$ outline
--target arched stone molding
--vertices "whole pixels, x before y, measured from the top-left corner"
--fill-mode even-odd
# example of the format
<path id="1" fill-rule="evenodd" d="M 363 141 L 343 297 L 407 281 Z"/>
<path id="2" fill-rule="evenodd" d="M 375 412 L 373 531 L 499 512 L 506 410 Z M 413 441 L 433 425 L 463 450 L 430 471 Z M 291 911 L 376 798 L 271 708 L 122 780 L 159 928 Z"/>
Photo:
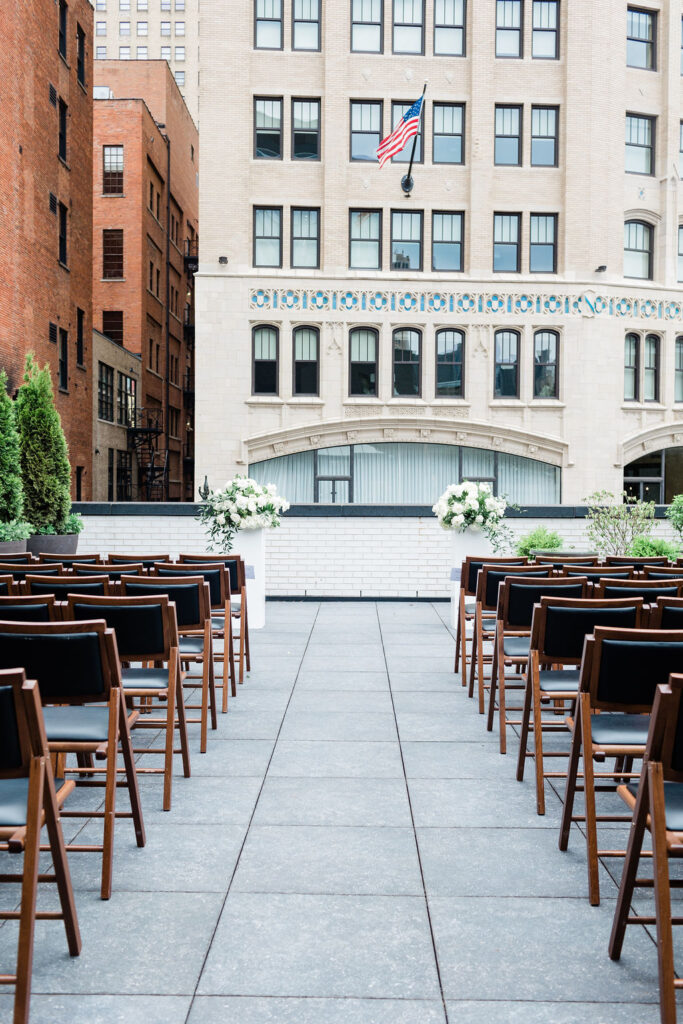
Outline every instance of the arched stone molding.
<path id="1" fill-rule="evenodd" d="M 457 409 L 444 411 L 444 415 L 425 414 L 419 416 L 414 408 L 393 409 L 389 415 L 378 415 L 375 410 L 367 407 L 347 409 L 348 415 L 346 419 L 298 426 L 247 438 L 244 443 L 248 462 L 253 463 L 276 457 L 313 449 L 340 446 L 350 444 L 377 443 L 390 441 L 447 444 L 481 448 L 534 459 L 557 466 L 565 466 L 568 460 L 568 445 L 558 437 L 542 436 L 512 427 L 463 419 Z"/>
<path id="2" fill-rule="evenodd" d="M 647 453 L 671 447 L 683 446 L 683 420 L 664 424 L 660 424 L 629 436 L 622 442 L 619 461 L 624 466 Z"/>

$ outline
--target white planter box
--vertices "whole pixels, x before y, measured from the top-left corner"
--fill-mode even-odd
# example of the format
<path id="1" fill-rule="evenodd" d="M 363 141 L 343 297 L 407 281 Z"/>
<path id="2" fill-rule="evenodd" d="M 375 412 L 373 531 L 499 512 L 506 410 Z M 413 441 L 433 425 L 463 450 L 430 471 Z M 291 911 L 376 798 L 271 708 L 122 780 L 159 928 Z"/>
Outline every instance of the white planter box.
<path id="1" fill-rule="evenodd" d="M 256 530 L 240 530 L 235 537 L 234 546 L 234 551 L 243 558 L 246 568 L 246 576 L 249 624 L 249 629 L 262 629 L 265 625 L 266 562 L 265 553 L 265 529 Z"/>
<path id="2" fill-rule="evenodd" d="M 482 531 L 470 527 L 464 531 L 451 530 L 451 572 L 450 595 L 451 625 L 453 629 L 457 627 L 459 612 L 459 599 L 462 563 L 467 556 L 480 556 L 485 557 L 493 554 L 490 542 Z"/>

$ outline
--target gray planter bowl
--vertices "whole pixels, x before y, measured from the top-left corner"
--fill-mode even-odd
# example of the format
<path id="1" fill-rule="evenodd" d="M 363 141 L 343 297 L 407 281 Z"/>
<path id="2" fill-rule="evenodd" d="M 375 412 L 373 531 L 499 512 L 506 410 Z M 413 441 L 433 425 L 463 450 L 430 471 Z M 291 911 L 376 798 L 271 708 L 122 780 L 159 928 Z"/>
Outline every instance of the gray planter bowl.
<path id="1" fill-rule="evenodd" d="M 77 552 L 78 542 L 78 534 L 69 534 L 67 535 L 34 535 L 29 538 L 27 542 L 27 550 L 36 555 L 43 553 L 52 555 L 57 554 L 72 555 Z"/>
<path id="2" fill-rule="evenodd" d="M 0 555 L 25 553 L 27 549 L 27 540 L 21 541 L 10 541 L 0 542 Z"/>

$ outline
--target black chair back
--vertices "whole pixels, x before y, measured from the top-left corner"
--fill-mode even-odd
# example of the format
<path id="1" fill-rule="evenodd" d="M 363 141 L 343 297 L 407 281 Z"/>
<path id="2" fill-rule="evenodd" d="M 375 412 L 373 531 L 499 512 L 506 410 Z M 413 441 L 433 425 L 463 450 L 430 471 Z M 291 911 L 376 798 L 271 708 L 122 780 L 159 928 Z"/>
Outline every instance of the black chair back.
<path id="1" fill-rule="evenodd" d="M 68 613 L 74 620 L 81 621 L 91 620 L 95 617 L 104 619 L 107 625 L 115 632 L 119 656 L 123 661 L 158 660 L 166 660 L 168 653 L 164 627 L 164 616 L 169 602 L 150 601 L 149 603 L 132 602 L 126 597 L 106 599 L 95 604 L 79 603 L 77 596 L 69 601 Z"/>
<path id="2" fill-rule="evenodd" d="M 505 569 L 497 570 L 493 571 L 489 570 L 487 573 L 484 600 L 486 607 L 497 607 L 498 592 L 500 583 L 514 574 L 506 573 Z M 530 569 L 524 572 L 525 578 L 539 577 L 548 579 L 553 568 L 549 565 L 541 569 Z"/>
<path id="3" fill-rule="evenodd" d="M 10 574 L 14 580 L 19 582 L 24 580 L 27 575 L 43 575 L 48 576 L 63 575 L 63 568 L 61 564 L 43 565 L 36 563 L 20 564 L 3 564 L 0 570 L 2 574 Z"/>
<path id="4" fill-rule="evenodd" d="M 589 681 L 592 707 L 602 710 L 641 712 L 650 712 L 657 686 L 666 684 L 671 673 L 683 670 L 683 631 L 635 630 L 628 631 L 595 626 L 594 635 L 586 640 L 586 650 L 590 649 L 590 655 L 584 655 L 582 670 L 582 687 Z M 584 680 L 584 672 L 589 673 L 589 680 Z"/>
<path id="5" fill-rule="evenodd" d="M 194 582 L 168 582 L 158 577 L 141 579 L 123 576 L 122 585 L 125 595 L 136 596 L 144 596 L 160 594 L 165 594 L 171 602 L 175 603 L 178 626 L 179 630 L 191 628 L 203 628 L 201 609 L 200 583 Z"/>
<path id="6" fill-rule="evenodd" d="M 14 595 L 5 597 L 0 596 L 0 621 L 21 621 L 42 622 L 55 621 L 57 617 L 54 595 L 26 596 L 20 596 Z"/>
<path id="7" fill-rule="evenodd" d="M 107 577 L 98 576 L 96 580 L 84 579 L 74 576 L 63 577 L 52 579 L 32 580 L 29 573 L 27 584 L 30 594 L 53 594 L 57 600 L 65 600 L 68 593 L 83 593 L 95 595 L 107 595 L 109 581 Z"/>
<path id="8" fill-rule="evenodd" d="M 509 592 L 506 619 L 506 627 L 513 629 L 528 629 L 531 625 L 535 605 L 540 601 L 543 596 L 551 595 L 556 592 L 567 598 L 583 598 L 585 593 L 585 586 L 583 582 L 567 583 L 562 579 L 551 579 L 542 584 L 534 584 L 520 583 L 511 580 L 507 585 Z"/>
<path id="9" fill-rule="evenodd" d="M 0 622 L 0 668 L 23 667 L 27 676 L 38 681 L 41 698 L 44 703 L 85 703 L 107 701 L 113 680 L 105 651 L 105 622 L 91 621 L 85 624 L 67 623 L 18 623 Z M 114 652 L 113 633 L 108 630 L 109 640 Z"/>
<path id="10" fill-rule="evenodd" d="M 30 552 L 22 552 L 20 553 L 0 554 L 0 563 L 9 563 L 14 565 L 28 563 L 32 562 L 33 558 Z"/>
<path id="11" fill-rule="evenodd" d="M 122 574 L 131 575 L 141 575 L 143 570 L 142 562 L 135 564 L 124 564 L 112 566 L 103 564 L 95 566 L 75 564 L 73 568 L 75 575 L 86 577 L 90 575 L 106 575 L 111 582 L 119 582 Z"/>
<path id="12" fill-rule="evenodd" d="M 620 627 L 626 630 L 639 626 L 642 613 L 642 600 L 611 602 L 590 599 L 564 604 L 562 597 L 549 596 L 541 600 L 538 613 L 544 620 L 537 641 L 542 661 L 580 662 L 583 650 L 585 637 L 593 632 L 596 626 Z"/>
<path id="13" fill-rule="evenodd" d="M 167 566 L 159 564 L 154 567 L 154 576 L 162 578 L 188 574 L 202 576 L 209 585 L 211 603 L 212 607 L 220 606 L 224 599 L 221 586 L 221 575 L 224 568 L 221 564 L 214 567 L 187 565 L 173 565 Z"/>

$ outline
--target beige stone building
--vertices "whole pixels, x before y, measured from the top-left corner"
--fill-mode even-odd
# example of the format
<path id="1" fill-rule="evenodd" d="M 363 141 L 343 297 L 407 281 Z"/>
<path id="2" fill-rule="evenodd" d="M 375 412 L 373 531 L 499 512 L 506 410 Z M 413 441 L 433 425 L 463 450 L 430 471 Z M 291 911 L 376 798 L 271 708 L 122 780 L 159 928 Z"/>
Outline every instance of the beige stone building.
<path id="1" fill-rule="evenodd" d="M 197 287 L 197 478 L 217 485 L 237 471 L 277 482 L 290 501 L 425 505 L 457 477 L 492 479 L 498 491 L 523 504 L 579 503 L 596 488 L 629 489 L 662 502 L 683 487 L 683 208 L 679 178 L 683 127 L 680 0 L 591 4 L 532 0 L 465 4 L 464 0 L 262 0 L 235 4 L 203 0 L 200 92 L 203 167 L 200 197 L 202 240 Z M 412 192 L 400 188 L 410 148 L 380 170 L 374 150 L 428 82 Z"/>
<path id="2" fill-rule="evenodd" d="M 93 0 L 95 37 L 93 49 L 95 60 L 129 59 L 134 60 L 167 60 L 194 121 L 198 124 L 199 48 L 199 0 Z"/>
<path id="3" fill-rule="evenodd" d="M 135 426 L 141 373 L 141 357 L 94 328 L 92 345 L 93 353 L 93 371 L 96 383 L 93 389 L 93 470 L 92 500 L 99 502 L 130 501 L 138 497 L 138 468 L 134 453 L 129 446 L 128 428 Z"/>

